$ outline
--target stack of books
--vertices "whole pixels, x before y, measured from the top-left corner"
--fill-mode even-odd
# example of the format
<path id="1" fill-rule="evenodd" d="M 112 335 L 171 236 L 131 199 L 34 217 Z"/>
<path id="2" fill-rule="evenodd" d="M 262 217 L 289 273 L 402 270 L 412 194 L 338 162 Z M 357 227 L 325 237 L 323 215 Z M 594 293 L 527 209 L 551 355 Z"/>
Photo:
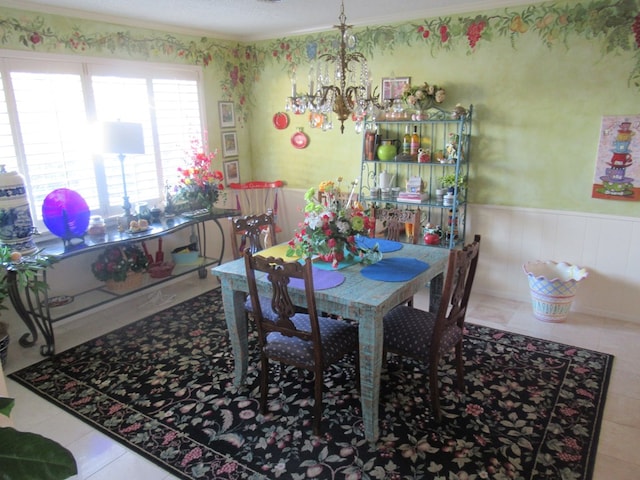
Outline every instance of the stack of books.
<path id="1" fill-rule="evenodd" d="M 429 197 L 429 193 L 415 192 L 408 192 L 404 191 L 399 193 L 397 199 L 402 202 L 420 203 L 424 203 L 428 201 Z"/>

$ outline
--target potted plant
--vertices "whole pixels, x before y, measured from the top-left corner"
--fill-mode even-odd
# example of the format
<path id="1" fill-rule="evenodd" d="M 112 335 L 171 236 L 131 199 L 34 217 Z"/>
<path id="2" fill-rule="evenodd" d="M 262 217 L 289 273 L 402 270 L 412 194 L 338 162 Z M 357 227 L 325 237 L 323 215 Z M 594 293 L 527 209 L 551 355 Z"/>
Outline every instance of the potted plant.
<path id="1" fill-rule="evenodd" d="M 2 426 L 0 430 L 0 466 L 3 479 L 12 480 L 30 479 L 47 480 L 62 480 L 77 474 L 77 466 L 74 458 L 70 451 L 55 441 L 34 433 L 19 431 L 10 426 Z M 0 396 L 0 416 L 8 416 L 14 404 L 14 399 Z"/>
<path id="2" fill-rule="evenodd" d="M 449 190 L 450 193 L 456 193 L 456 190 L 461 193 L 466 188 L 467 180 L 466 176 L 461 174 L 458 175 L 457 182 L 455 172 L 451 172 L 438 178 L 438 180 L 442 188 Z"/>
<path id="3" fill-rule="evenodd" d="M 20 289 L 24 289 L 29 284 L 34 293 L 38 295 L 48 288 L 48 285 L 39 277 L 38 273 L 51 265 L 55 262 L 55 257 L 41 255 L 41 250 L 30 256 L 24 256 L 19 252 L 6 245 L 0 245 L 0 310 L 7 310 L 5 302 L 9 296 L 9 275 L 16 274 L 16 280 Z M 8 345 L 8 334 L 6 328 L 0 328 L 0 359 L 4 359 Z"/>
<path id="4" fill-rule="evenodd" d="M 7 419 L 14 404 L 14 399 L 0 396 L 0 469 L 3 479 L 26 479 L 61 480 L 77 474 L 77 466 L 72 454 L 65 448 L 56 442 L 34 433 L 17 431 Z M 29 257 L 15 251 L 3 244 L 0 248 L 0 309 L 8 309 L 4 302 L 9 296 L 9 284 L 8 273 L 15 273 L 19 288 L 24 288 L 28 284 L 38 294 L 48 288 L 47 283 L 39 279 L 38 273 L 55 262 L 55 258 L 40 254 L 40 250 Z"/>

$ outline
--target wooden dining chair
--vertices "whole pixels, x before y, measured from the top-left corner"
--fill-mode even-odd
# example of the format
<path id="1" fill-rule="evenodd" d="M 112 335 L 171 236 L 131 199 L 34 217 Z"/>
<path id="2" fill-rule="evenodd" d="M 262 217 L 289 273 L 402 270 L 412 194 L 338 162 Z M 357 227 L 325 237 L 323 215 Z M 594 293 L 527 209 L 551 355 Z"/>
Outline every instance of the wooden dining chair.
<path id="1" fill-rule="evenodd" d="M 421 213 L 420 209 L 403 209 L 395 207 L 378 207 L 373 209 L 373 216 L 376 221 L 381 221 L 384 227 L 384 237 L 389 240 L 398 241 L 405 241 L 409 243 L 417 244 L 420 231 L 420 221 Z M 410 224 L 412 231 L 406 231 L 406 224 Z M 406 237 L 403 237 L 403 232 L 406 233 Z"/>
<path id="2" fill-rule="evenodd" d="M 277 243 L 275 223 L 275 218 L 271 210 L 267 210 L 264 214 L 255 214 L 229 218 L 230 226 L 231 246 L 234 259 L 242 258 L 245 249 L 249 249 L 253 254 Z"/>
<path id="3" fill-rule="evenodd" d="M 231 245 L 235 260 L 241 258 L 246 250 L 254 254 L 269 246 L 277 244 L 275 224 L 275 218 L 270 210 L 265 213 L 253 215 L 247 215 L 230 218 L 231 233 Z M 271 307 L 271 299 L 264 297 L 260 297 L 263 315 L 272 320 L 276 320 L 277 316 Z M 253 312 L 253 308 L 250 296 L 247 296 L 244 307 L 248 317 Z"/>
<path id="4" fill-rule="evenodd" d="M 447 270 L 438 311 L 434 313 L 403 305 L 395 307 L 385 315 L 383 320 L 384 342 L 384 351 L 413 358 L 427 365 L 429 370 L 429 388 L 433 412 L 437 422 L 441 421 L 440 395 L 438 379 L 438 368 L 441 359 L 454 350 L 456 364 L 458 388 L 464 392 L 464 374 L 462 349 L 464 324 L 469 299 L 478 262 L 481 236 L 476 234 L 473 242 L 462 249 L 454 249 L 450 251 Z"/>
<path id="5" fill-rule="evenodd" d="M 313 434 L 319 435 L 322 415 L 323 380 L 323 371 L 349 353 L 355 353 L 356 363 L 358 358 L 358 331 L 356 326 L 348 322 L 318 315 L 316 305 L 311 260 L 307 259 L 304 264 L 299 262 L 288 262 L 281 258 L 271 257 L 267 258 L 245 251 L 245 262 L 249 293 L 253 303 L 253 318 L 257 326 L 261 361 L 260 384 L 260 404 L 262 413 L 267 414 L 267 398 L 269 378 L 269 361 L 271 360 L 314 372 Z M 272 296 L 271 303 L 277 315 L 277 320 L 270 320 L 264 316 L 256 284 L 256 271 L 265 272 L 272 288 Z M 307 313 L 298 313 L 289 293 L 291 279 L 303 279 Z"/>
<path id="6" fill-rule="evenodd" d="M 419 236 L 415 231 L 420 229 L 420 218 L 421 214 L 420 209 L 411 210 L 394 207 L 385 208 L 383 207 L 377 207 L 373 209 L 373 215 L 375 220 L 380 220 L 384 226 L 384 237 L 388 240 L 397 241 L 401 241 L 405 240 L 409 243 L 416 244 Z M 409 297 L 400 303 L 413 307 L 413 297 Z M 405 230 L 407 224 L 411 225 L 411 232 L 407 232 L 407 238 L 403 237 L 402 234 Z"/>

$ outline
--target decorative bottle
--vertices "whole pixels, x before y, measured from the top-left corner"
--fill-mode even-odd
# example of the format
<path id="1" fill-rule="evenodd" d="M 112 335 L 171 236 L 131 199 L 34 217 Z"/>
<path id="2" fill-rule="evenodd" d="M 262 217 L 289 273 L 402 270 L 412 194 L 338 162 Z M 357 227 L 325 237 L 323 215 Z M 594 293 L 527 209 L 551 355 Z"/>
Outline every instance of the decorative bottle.
<path id="1" fill-rule="evenodd" d="M 411 144 L 412 136 L 410 132 L 410 128 L 407 124 L 405 131 L 405 133 L 403 137 L 402 148 L 402 153 L 405 154 L 410 154 L 411 150 Z"/>
<path id="2" fill-rule="evenodd" d="M 417 157 L 419 146 L 420 148 L 420 138 L 417 132 L 417 126 L 414 126 L 414 131 L 412 135 L 411 134 L 410 149 L 410 154 Z"/>

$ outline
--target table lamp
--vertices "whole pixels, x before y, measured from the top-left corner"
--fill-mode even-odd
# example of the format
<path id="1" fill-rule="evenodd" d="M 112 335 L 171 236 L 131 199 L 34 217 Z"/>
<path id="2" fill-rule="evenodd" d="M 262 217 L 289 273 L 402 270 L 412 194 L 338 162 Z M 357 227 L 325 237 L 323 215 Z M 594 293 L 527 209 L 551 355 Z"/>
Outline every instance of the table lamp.
<path id="1" fill-rule="evenodd" d="M 104 124 L 103 137 L 103 149 L 104 153 L 113 153 L 117 154 L 121 164 L 121 169 L 124 197 L 123 196 L 124 203 L 123 207 L 127 223 L 131 220 L 131 204 L 127 193 L 126 180 L 124 161 L 126 154 L 145 154 L 142 124 L 138 123 L 128 123 L 127 122 L 107 122 Z"/>

